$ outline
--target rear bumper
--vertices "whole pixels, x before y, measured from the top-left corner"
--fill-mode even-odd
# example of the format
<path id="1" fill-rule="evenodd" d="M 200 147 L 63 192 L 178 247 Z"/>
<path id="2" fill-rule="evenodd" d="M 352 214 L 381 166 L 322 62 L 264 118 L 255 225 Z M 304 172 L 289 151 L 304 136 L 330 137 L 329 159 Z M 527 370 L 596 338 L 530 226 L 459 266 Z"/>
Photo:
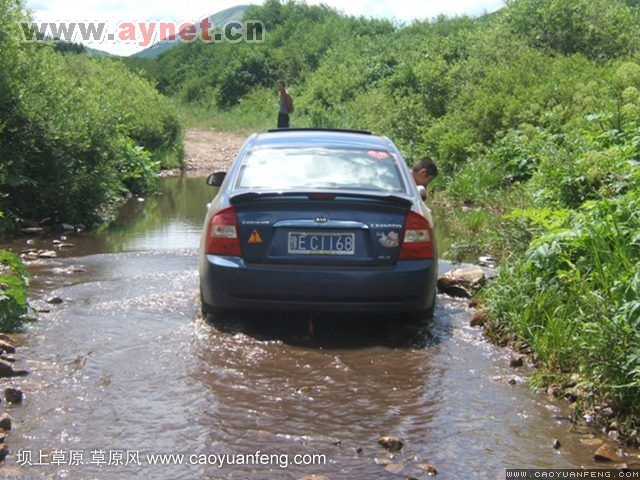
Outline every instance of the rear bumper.
<path id="1" fill-rule="evenodd" d="M 399 261 L 394 269 L 364 268 L 337 269 L 286 265 L 247 265 L 241 258 L 210 255 L 203 255 L 200 259 L 200 286 L 204 311 L 227 309 L 277 311 L 298 311 L 380 313 L 423 312 L 433 309 L 437 277 L 437 260 Z"/>

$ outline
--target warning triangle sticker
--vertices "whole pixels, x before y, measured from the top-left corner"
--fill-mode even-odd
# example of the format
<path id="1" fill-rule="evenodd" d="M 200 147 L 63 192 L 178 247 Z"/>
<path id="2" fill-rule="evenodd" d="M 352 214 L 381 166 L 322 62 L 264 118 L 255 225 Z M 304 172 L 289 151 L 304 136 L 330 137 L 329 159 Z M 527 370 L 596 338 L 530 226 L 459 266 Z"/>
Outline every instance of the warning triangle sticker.
<path id="1" fill-rule="evenodd" d="M 259 244 L 263 243 L 263 241 L 260 235 L 257 230 L 254 230 L 248 240 L 249 245 L 250 244 Z"/>

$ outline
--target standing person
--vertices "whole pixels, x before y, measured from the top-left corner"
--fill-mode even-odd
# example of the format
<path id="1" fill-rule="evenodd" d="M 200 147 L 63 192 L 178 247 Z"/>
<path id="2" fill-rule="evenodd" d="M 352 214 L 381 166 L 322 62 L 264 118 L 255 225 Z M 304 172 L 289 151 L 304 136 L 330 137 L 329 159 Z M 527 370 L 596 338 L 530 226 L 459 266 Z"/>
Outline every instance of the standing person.
<path id="1" fill-rule="evenodd" d="M 292 97 L 286 89 L 284 81 L 278 81 L 279 99 L 279 109 L 277 125 L 278 128 L 289 128 L 290 114 L 294 111 L 293 105 L 293 101 Z"/>
<path id="2" fill-rule="evenodd" d="M 434 161 L 428 157 L 424 157 L 419 160 L 412 166 L 411 171 L 413 177 L 416 184 L 422 186 L 426 188 L 431 181 L 438 175 L 438 170 L 436 165 Z"/>

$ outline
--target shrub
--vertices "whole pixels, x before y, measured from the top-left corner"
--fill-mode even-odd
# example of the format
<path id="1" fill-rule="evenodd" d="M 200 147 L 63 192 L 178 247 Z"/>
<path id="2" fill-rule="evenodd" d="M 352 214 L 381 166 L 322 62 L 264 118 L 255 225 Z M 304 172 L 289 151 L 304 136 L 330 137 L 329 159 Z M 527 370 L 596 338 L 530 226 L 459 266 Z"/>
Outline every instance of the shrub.
<path id="1" fill-rule="evenodd" d="M 621 413 L 640 414 L 640 304 L 640 218 L 637 214 L 640 208 L 640 191 L 628 195 L 587 203 L 578 211 L 531 243 L 523 261 L 503 269 L 498 282 L 492 284 L 487 293 L 492 313 L 499 325 L 498 331 L 512 332 L 531 345 L 541 360 L 542 374 L 552 373 L 560 376 L 575 373 L 580 374 L 582 385 L 598 393 L 596 401 L 608 400 Z"/>
<path id="2" fill-rule="evenodd" d="M 125 69 L 121 63 L 107 59 L 94 59 L 81 55 L 62 55 L 43 45 L 24 45 L 16 52 L 12 77 L 6 80 L 6 90 L 11 96 L 0 134 L 0 150 L 3 158 L 0 173 L 4 196 L 0 200 L 0 209 L 6 212 L 5 229 L 11 228 L 10 223 L 28 219 L 39 220 L 47 217 L 72 223 L 92 224 L 103 219 L 98 213 L 115 202 L 129 189 L 134 193 L 147 193 L 153 190 L 156 173 L 161 163 L 174 164 L 181 158 L 181 129 L 171 103 L 157 93 L 146 81 Z"/>
<path id="3" fill-rule="evenodd" d="M 25 320 L 28 309 L 27 297 L 28 281 L 28 275 L 24 266 L 16 255 L 7 251 L 0 251 L 0 332 L 6 332 L 13 331 L 20 327 Z"/>

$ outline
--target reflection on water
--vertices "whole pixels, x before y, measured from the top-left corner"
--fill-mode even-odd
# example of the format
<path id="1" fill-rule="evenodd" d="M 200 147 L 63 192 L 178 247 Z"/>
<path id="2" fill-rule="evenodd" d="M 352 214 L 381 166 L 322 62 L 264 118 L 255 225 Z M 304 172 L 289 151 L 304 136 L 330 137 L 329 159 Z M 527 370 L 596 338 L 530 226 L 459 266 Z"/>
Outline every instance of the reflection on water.
<path id="1" fill-rule="evenodd" d="M 565 406 L 546 396 L 533 396 L 525 382 L 526 375 L 509 367 L 509 353 L 486 344 L 479 329 L 470 327 L 467 303 L 439 296 L 432 325 L 408 325 L 367 318 L 315 318 L 316 334 L 308 334 L 308 317 L 273 317 L 258 313 L 204 321 L 199 314 L 197 247 L 206 205 L 214 193 L 201 179 L 163 179 L 164 195 L 127 203 L 113 228 L 101 235 L 78 234 L 68 240 L 76 246 L 53 259 L 43 259 L 28 265 L 34 279 L 31 295 L 35 305 L 51 310 L 29 327 L 16 359 L 31 375 L 11 381 L 27 393 L 24 405 L 9 408 L 15 427 L 7 439 L 12 452 L 0 475 L 23 479 L 255 479 L 382 479 L 430 478 L 424 465 L 435 465 L 439 479 L 504 478 L 504 468 L 594 466 L 590 452 L 569 429 Z M 394 456 L 377 445 L 381 435 L 399 436 L 406 446 Z M 289 461 L 285 467 L 282 463 L 250 461 L 257 451 Z M 295 455 L 320 456 L 317 464 L 293 464 Z M 18 465 L 19 451 L 32 453 L 32 465 Z M 173 455 L 165 465 L 154 465 L 150 455 Z M 215 464 L 216 454 L 239 460 L 233 465 Z M 53 306 L 42 302 L 48 296 L 58 296 L 64 303 Z M 51 246 L 51 238 L 38 238 L 31 245 Z M 555 438 L 562 442 L 559 451 L 551 447 Z M 83 463 L 70 463 L 72 454 Z M 13 245 L 22 249 L 26 238 Z M 450 267 L 441 261 L 441 272 Z"/>
<path id="2" fill-rule="evenodd" d="M 59 257 L 80 256 L 98 253 L 114 253 L 151 250 L 164 250 L 197 249 L 207 205 L 215 195 L 216 189 L 206 185 L 205 179 L 190 177 L 171 177 L 160 179 L 160 194 L 144 198 L 131 198 L 120 210 L 113 224 L 100 233 L 78 232 L 53 233 L 30 237 L 20 237 L 4 244 L 2 248 L 10 248 L 18 253 L 30 248 L 34 249 L 55 250 Z M 55 244 L 61 237 L 66 244 L 72 244 L 73 248 L 60 249 Z"/>
<path id="3" fill-rule="evenodd" d="M 216 190 L 206 184 L 202 178 L 172 177 L 161 179 L 163 194 L 143 200 L 132 199 L 121 210 L 114 224 L 106 234 L 110 252 L 149 250 L 161 249 L 169 250 L 197 248 L 207 203 L 211 201 Z"/>

